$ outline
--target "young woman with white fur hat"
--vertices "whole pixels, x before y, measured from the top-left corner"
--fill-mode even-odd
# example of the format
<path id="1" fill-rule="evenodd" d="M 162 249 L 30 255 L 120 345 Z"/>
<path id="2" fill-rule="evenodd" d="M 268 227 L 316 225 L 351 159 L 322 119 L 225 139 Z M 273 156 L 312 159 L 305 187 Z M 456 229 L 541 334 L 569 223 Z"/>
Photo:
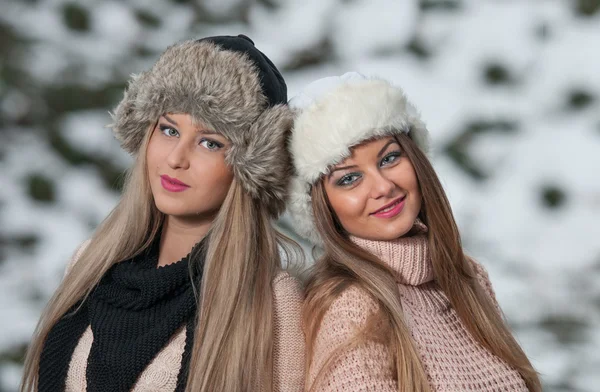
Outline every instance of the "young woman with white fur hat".
<path id="1" fill-rule="evenodd" d="M 428 131 L 419 114 L 400 88 L 382 79 L 349 73 L 339 77 L 324 78 L 311 84 L 289 103 L 296 115 L 290 144 L 296 173 L 288 206 L 299 232 L 321 248 L 322 254 L 313 267 L 307 287 L 303 318 L 307 343 L 307 391 L 365 390 L 374 391 L 541 391 L 539 377 L 504 321 L 487 274 L 483 267 L 464 253 L 458 229 L 445 193 L 427 155 L 429 150 Z"/>
<path id="2" fill-rule="evenodd" d="M 135 157 L 120 202 L 85 244 L 77 251 L 62 282 L 42 316 L 26 357 L 22 391 L 257 391 L 302 391 L 304 376 L 304 343 L 300 316 L 302 296 L 297 280 L 281 270 L 280 246 L 284 239 L 270 224 L 284 209 L 292 166 L 286 147 L 292 123 L 285 82 L 272 62 L 245 36 L 221 36 L 181 42 L 168 48 L 150 70 L 134 76 L 114 114 L 113 130 L 122 147 Z"/>

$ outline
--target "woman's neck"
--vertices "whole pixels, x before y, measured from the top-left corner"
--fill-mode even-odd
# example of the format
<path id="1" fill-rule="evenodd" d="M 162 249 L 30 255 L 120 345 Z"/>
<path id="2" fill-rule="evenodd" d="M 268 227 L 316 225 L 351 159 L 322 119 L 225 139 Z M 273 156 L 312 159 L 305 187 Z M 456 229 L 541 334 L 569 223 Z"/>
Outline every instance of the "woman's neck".
<path id="1" fill-rule="evenodd" d="M 402 284 L 416 286 L 430 281 L 434 279 L 434 272 L 430 257 L 428 240 L 427 236 L 428 228 L 419 220 L 417 220 L 408 235 L 394 240 L 368 240 L 353 236 L 350 236 L 350 240 L 360 247 L 368 251 L 372 254 L 376 256 L 384 263 L 393 270 L 396 280 Z"/>
<path id="2" fill-rule="evenodd" d="M 160 243 L 159 256 L 157 267 L 163 266 L 177 262 L 187 255 L 196 244 L 201 241 L 208 232 L 212 224 L 212 220 L 200 222 L 196 221 L 189 221 L 171 216 L 167 216 L 163 225 Z"/>

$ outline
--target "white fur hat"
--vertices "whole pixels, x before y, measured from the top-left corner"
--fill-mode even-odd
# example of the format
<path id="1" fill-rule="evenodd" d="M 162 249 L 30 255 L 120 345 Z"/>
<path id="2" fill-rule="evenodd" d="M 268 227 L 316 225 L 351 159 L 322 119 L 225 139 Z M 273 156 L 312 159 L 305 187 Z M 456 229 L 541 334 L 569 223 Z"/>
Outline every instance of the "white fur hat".
<path id="1" fill-rule="evenodd" d="M 288 207 L 298 233 L 316 245 L 321 245 L 322 241 L 314 223 L 310 192 L 311 187 L 323 174 L 327 174 L 330 167 L 341 162 L 351 154 L 350 149 L 364 141 L 376 137 L 405 133 L 427 154 L 429 150 L 429 139 L 428 132 L 417 110 L 407 99 L 402 89 L 393 85 L 389 81 L 352 72 L 343 75 L 320 79 L 310 84 L 300 93 L 289 101 L 289 105 L 295 113 L 295 117 L 290 147 L 295 168 L 295 175 L 291 183 L 291 191 Z"/>

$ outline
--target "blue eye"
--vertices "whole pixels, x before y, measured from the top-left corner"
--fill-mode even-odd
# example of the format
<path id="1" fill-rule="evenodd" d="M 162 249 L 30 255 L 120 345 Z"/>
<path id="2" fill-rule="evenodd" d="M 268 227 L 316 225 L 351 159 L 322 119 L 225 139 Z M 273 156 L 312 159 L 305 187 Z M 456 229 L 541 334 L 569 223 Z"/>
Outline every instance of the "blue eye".
<path id="1" fill-rule="evenodd" d="M 400 158 L 401 154 L 401 152 L 399 151 L 395 151 L 388 154 L 382 159 L 380 163 L 380 167 L 388 165 L 396 161 Z"/>
<path id="2" fill-rule="evenodd" d="M 221 149 L 224 145 L 220 143 L 213 140 L 203 138 L 200 142 L 200 146 L 201 145 L 209 150 L 214 151 Z"/>
<path id="3" fill-rule="evenodd" d="M 346 186 L 351 185 L 354 183 L 361 177 L 359 173 L 352 173 L 345 175 L 338 180 L 336 184 L 339 186 Z"/>
<path id="4" fill-rule="evenodd" d="M 159 128 L 164 135 L 170 137 L 177 137 L 179 134 L 177 130 L 176 129 L 169 126 L 164 125 L 160 125 Z"/>

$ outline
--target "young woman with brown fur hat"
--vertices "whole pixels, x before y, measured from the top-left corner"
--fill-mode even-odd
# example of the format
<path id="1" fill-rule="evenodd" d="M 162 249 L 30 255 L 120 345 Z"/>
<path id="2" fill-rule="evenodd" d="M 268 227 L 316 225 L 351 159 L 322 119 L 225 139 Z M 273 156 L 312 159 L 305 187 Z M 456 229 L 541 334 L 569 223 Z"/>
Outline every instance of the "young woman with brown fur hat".
<path id="1" fill-rule="evenodd" d="M 86 243 L 77 251 L 62 282 L 42 316 L 27 354 L 22 386 L 23 391 L 274 391 L 298 391 L 303 389 L 304 342 L 300 322 L 301 292 L 297 281 L 281 269 L 280 247 L 286 239 L 274 230 L 271 223 L 284 209 L 291 162 L 286 146 L 292 122 L 284 79 L 268 58 L 246 36 L 222 36 L 182 42 L 167 49 L 151 69 L 133 77 L 114 115 L 113 129 L 123 148 L 135 157 L 120 202 Z"/>
<path id="2" fill-rule="evenodd" d="M 428 151 L 428 132 L 417 111 L 407 100 L 402 90 L 384 80 L 352 73 L 337 77 L 326 78 L 313 83 L 289 103 L 296 112 L 291 147 L 296 171 L 289 207 L 299 232 L 323 248 L 323 254 L 316 262 L 307 286 L 304 317 L 307 340 L 307 390 L 316 391 L 541 391 L 538 376 L 503 319 L 484 267 L 464 254 L 458 229 L 442 186 L 426 155 Z"/>

